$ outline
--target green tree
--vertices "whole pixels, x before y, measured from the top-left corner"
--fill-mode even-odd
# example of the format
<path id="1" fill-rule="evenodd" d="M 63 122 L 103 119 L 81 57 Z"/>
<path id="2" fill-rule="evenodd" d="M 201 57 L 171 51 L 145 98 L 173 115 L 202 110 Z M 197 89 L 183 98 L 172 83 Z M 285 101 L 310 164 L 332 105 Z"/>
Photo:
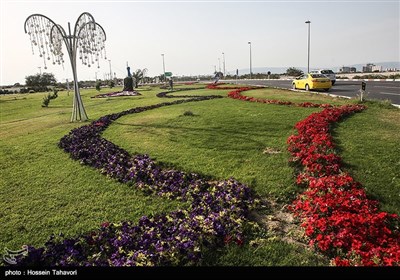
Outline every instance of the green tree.
<path id="1" fill-rule="evenodd" d="M 101 89 L 101 82 L 99 79 L 96 83 L 96 89 L 99 93 Z"/>
<path id="2" fill-rule="evenodd" d="M 25 80 L 26 86 L 32 88 L 37 92 L 43 91 L 47 91 L 48 90 L 47 86 L 55 86 L 57 82 L 56 78 L 55 78 L 54 74 L 50 73 L 42 73 L 44 74 L 39 74 L 27 76 L 26 75 Z"/>
<path id="3" fill-rule="evenodd" d="M 165 77 L 164 74 L 162 74 L 157 77 L 159 77 L 159 81 L 161 82 L 164 82 L 165 81 Z"/>
<path id="4" fill-rule="evenodd" d="M 132 76 L 135 80 L 135 88 L 137 88 L 140 82 L 144 82 L 145 75 L 146 75 L 148 70 L 146 69 L 148 68 L 143 68 L 145 69 L 137 69 L 134 73 L 133 71 Z"/>
<path id="5" fill-rule="evenodd" d="M 286 74 L 289 76 L 295 76 L 295 77 L 303 75 L 303 71 L 299 69 L 292 67 L 291 67 L 287 69 Z"/>

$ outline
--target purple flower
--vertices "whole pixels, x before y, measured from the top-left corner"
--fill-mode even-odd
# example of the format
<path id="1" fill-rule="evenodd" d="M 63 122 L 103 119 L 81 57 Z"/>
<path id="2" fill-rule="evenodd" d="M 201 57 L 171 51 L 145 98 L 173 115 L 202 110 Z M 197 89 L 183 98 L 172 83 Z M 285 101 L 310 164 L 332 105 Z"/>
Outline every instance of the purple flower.
<path id="1" fill-rule="evenodd" d="M 100 172 L 121 182 L 127 183 L 144 191 L 172 199 L 177 199 L 190 202 L 190 207 L 186 210 L 180 210 L 152 217 L 142 216 L 136 224 L 129 221 L 116 224 L 104 222 L 99 229 L 75 238 L 57 240 L 52 236 L 42 249 L 30 247 L 28 256 L 19 259 L 18 265 L 55 266 L 85 266 L 94 265 L 98 266 L 167 265 L 180 265 L 197 264 L 201 259 L 200 248 L 220 246 L 226 236 L 241 236 L 242 232 L 241 224 L 254 203 L 250 188 L 231 178 L 225 181 L 211 182 L 194 173 L 187 173 L 170 169 L 162 169 L 147 155 L 138 155 L 132 156 L 126 151 L 116 145 L 101 137 L 101 133 L 115 120 L 125 115 L 177 104 L 220 98 L 222 96 L 185 96 L 190 98 L 130 109 L 119 113 L 104 116 L 90 124 L 74 129 L 60 140 L 59 146 L 74 159 L 100 170 Z M 174 97 L 165 92 L 157 95 L 161 97 Z"/>

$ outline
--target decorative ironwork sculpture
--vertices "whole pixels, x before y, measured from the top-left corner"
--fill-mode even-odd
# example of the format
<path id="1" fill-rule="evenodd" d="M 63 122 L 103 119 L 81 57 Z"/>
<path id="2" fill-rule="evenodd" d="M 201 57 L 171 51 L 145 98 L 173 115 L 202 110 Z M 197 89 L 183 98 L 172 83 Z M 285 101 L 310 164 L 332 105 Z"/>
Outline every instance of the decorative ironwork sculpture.
<path id="1" fill-rule="evenodd" d="M 107 59 L 105 48 L 106 35 L 104 30 L 99 24 L 95 22 L 94 18 L 91 14 L 84 12 L 78 17 L 72 35 L 70 23 L 68 21 L 68 35 L 64 29 L 49 18 L 40 14 L 34 14 L 29 16 L 26 20 L 24 26 L 25 32 L 30 36 L 32 51 L 33 55 L 36 47 L 40 57 L 43 57 L 44 65 L 44 69 L 47 69 L 47 63 L 58 64 L 63 64 L 64 62 L 62 47 L 62 42 L 65 43 L 70 60 L 73 73 L 74 85 L 74 93 L 73 109 L 71 121 L 84 121 L 88 119 L 79 90 L 76 65 L 77 55 L 84 65 L 90 67 L 96 63 L 99 69 L 99 57 Z"/>

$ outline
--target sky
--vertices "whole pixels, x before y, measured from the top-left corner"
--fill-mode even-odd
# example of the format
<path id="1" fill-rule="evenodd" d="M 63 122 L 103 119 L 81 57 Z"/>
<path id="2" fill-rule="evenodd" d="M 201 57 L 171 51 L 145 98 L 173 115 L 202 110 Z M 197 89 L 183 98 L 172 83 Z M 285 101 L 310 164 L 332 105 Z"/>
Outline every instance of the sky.
<path id="1" fill-rule="evenodd" d="M 99 70 L 95 67 L 88 68 L 77 61 L 78 80 L 94 80 L 96 76 L 103 79 L 106 73 L 113 72 L 119 79 L 127 76 L 126 65 L 127 61 L 132 70 L 147 68 L 149 76 L 163 74 L 163 62 L 161 54 L 164 54 L 165 71 L 172 72 L 174 76 L 189 75 L 211 75 L 215 68 L 223 70 L 224 52 L 226 72 L 234 73 L 236 69 L 248 69 L 250 62 L 250 41 L 252 67 L 307 67 L 308 25 L 304 22 L 310 20 L 310 68 L 331 67 L 372 62 L 400 61 L 400 1 L 217 1 L 36 1 L 0 0 L 0 85 L 11 85 L 18 82 L 24 85 L 26 76 L 44 72 L 53 73 L 59 82 L 63 82 L 67 79 L 72 80 L 72 73 L 68 56 L 64 57 L 64 65 L 49 65 L 46 71 L 37 50 L 33 56 L 29 37 L 24 31 L 24 23 L 27 17 L 36 13 L 45 15 L 67 30 L 69 21 L 74 27 L 77 18 L 84 12 L 89 12 L 104 29 L 107 36 L 106 42 L 107 60 L 101 60 Z"/>

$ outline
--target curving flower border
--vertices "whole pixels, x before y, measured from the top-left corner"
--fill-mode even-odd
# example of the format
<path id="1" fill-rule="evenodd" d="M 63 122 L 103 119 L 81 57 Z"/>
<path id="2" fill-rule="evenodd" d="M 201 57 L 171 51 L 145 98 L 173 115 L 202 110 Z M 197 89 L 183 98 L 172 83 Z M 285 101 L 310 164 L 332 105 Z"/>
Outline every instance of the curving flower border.
<path id="1" fill-rule="evenodd" d="M 115 223 L 103 223 L 100 229 L 73 238 L 51 237 L 42 248 L 28 247 L 29 254 L 18 258 L 18 266 L 140 266 L 183 265 L 200 264 L 203 249 L 216 247 L 232 242 L 243 244 L 242 226 L 249 211 L 253 208 L 255 200 L 249 187 L 233 179 L 218 181 L 209 181 L 194 173 L 186 173 L 175 170 L 166 170 L 159 166 L 147 155 L 132 156 L 126 151 L 116 145 L 101 137 L 101 133 L 114 121 L 123 116 L 171 105 L 221 98 L 223 96 L 198 96 L 190 98 L 130 109 L 119 113 L 107 115 L 87 125 L 74 129 L 60 140 L 59 146 L 73 158 L 81 163 L 98 169 L 105 175 L 138 188 L 146 192 L 171 199 L 177 199 L 190 202 L 189 208 L 151 217 L 143 216 L 136 224 L 130 221 Z"/>
<path id="2" fill-rule="evenodd" d="M 139 96 L 141 95 L 139 92 L 135 91 L 120 91 L 118 92 L 114 92 L 98 94 L 94 96 L 90 97 L 93 98 L 100 98 L 117 97 L 135 96 Z"/>
<path id="3" fill-rule="evenodd" d="M 246 96 L 241 94 L 241 92 L 251 90 L 262 89 L 265 87 L 222 87 L 219 85 L 223 85 L 223 83 L 218 84 L 211 84 L 207 85 L 208 89 L 233 90 L 228 93 L 228 97 L 244 101 L 255 102 L 269 104 L 284 105 L 288 105 L 300 107 L 328 108 L 335 106 L 328 104 L 321 104 L 309 102 L 295 102 L 278 100 L 272 99 L 268 99 L 258 98 Z"/>
<path id="4" fill-rule="evenodd" d="M 222 96 L 167 96 L 168 92 L 162 92 L 157 97 L 191 97 L 188 99 L 135 108 L 115 114 L 107 115 L 87 125 L 73 130 L 61 139 L 59 146 L 81 163 L 100 169 L 103 174 L 134 186 L 146 192 L 190 202 L 190 208 L 152 217 L 143 216 L 136 225 L 130 221 L 118 223 L 103 223 L 100 229 L 77 237 L 58 240 L 53 237 L 41 248 L 29 247 L 29 256 L 19 258 L 18 265 L 53 266 L 77 266 L 96 265 L 100 266 L 167 265 L 197 264 L 201 262 L 201 248 L 210 248 L 234 241 L 239 245 L 243 243 L 242 226 L 250 209 L 254 206 L 255 201 L 249 188 L 233 179 L 216 182 L 210 182 L 193 173 L 189 174 L 174 170 L 164 170 L 146 155 L 132 156 L 127 152 L 101 137 L 101 133 L 115 120 L 125 115 L 176 104 L 213 99 Z M 293 157 L 291 161 L 298 164 L 303 170 L 297 177 L 297 184 L 308 189 L 293 202 L 291 208 L 300 219 L 311 244 L 332 258 L 335 265 L 400 265 L 400 249 L 399 216 L 378 211 L 378 202 L 369 200 L 361 186 L 348 174 L 341 171 L 341 158 L 335 153 L 333 140 L 329 132 L 330 125 L 346 116 L 366 109 L 361 105 L 349 105 L 333 108 L 328 104 L 298 103 L 254 98 L 240 95 L 242 91 L 257 89 L 253 87 L 232 88 L 209 84 L 208 89 L 235 89 L 228 93 L 229 97 L 247 101 L 307 107 L 320 107 L 325 108 L 322 112 L 313 114 L 295 125 L 299 134 L 288 137 L 289 150 Z"/>
<path id="5" fill-rule="evenodd" d="M 300 186 L 308 188 L 292 203 L 292 211 L 303 221 L 301 225 L 310 239 L 310 243 L 329 256 L 333 258 L 332 262 L 336 265 L 361 265 L 368 266 L 381 265 L 385 266 L 400 265 L 400 219 L 398 215 L 378 211 L 378 201 L 368 199 L 366 194 L 360 183 L 356 182 L 348 173 L 342 171 L 342 162 L 340 156 L 336 155 L 333 139 L 329 132 L 331 124 L 337 122 L 347 116 L 365 109 L 364 105 L 347 105 L 336 108 L 328 108 L 318 113 L 313 114 L 296 124 L 298 134 L 290 136 L 287 141 L 289 145 L 288 149 L 292 156 L 292 161 L 303 169 L 297 177 L 296 183 Z"/>
<path id="6" fill-rule="evenodd" d="M 299 134 L 288 137 L 288 149 L 292 156 L 291 161 L 299 166 L 302 170 L 297 177 L 296 184 L 307 189 L 294 201 L 290 207 L 294 214 L 302 220 L 301 226 L 305 228 L 305 234 L 310 238 L 310 243 L 331 258 L 334 265 L 346 266 L 353 265 L 375 266 L 380 265 L 387 266 L 400 265 L 400 219 L 398 215 L 379 211 L 378 201 L 368 199 L 366 194 L 360 183 L 355 181 L 349 174 L 342 171 L 342 162 L 340 156 L 336 154 L 333 139 L 329 132 L 332 124 L 352 114 L 367 109 L 362 105 L 346 105 L 337 107 L 327 104 L 282 102 L 273 100 L 255 98 L 242 95 L 241 92 L 258 88 L 254 87 L 240 87 L 228 93 L 228 97 L 246 101 L 298 106 L 303 107 L 320 107 L 325 109 L 318 113 L 314 113 L 294 126 Z M 216 89 L 233 89 L 230 87 L 221 87 L 211 84 L 207 88 Z"/>

